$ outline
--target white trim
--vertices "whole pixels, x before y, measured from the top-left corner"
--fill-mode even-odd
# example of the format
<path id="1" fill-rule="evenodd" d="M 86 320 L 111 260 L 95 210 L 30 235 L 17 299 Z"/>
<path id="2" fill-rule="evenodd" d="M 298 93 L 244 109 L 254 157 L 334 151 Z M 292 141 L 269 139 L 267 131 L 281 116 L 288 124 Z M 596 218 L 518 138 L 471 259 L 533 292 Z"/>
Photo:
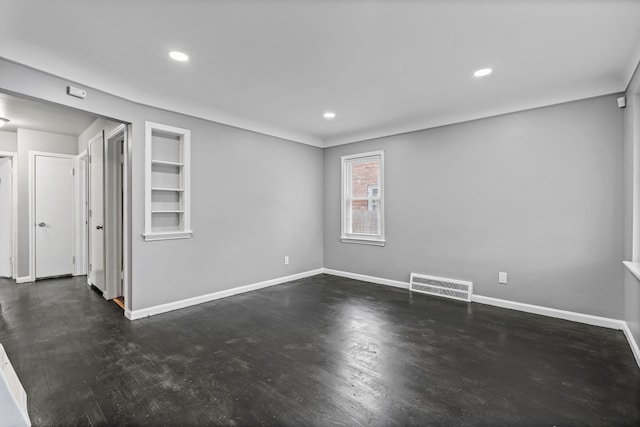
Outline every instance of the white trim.
<path id="1" fill-rule="evenodd" d="M 161 232 L 143 233 L 143 238 L 144 236 L 145 241 L 173 240 L 180 239 L 187 239 L 192 237 L 194 231 L 188 230 L 180 232 Z"/>
<path id="2" fill-rule="evenodd" d="M 640 349 L 627 323 L 628 322 L 623 322 L 623 326 L 622 330 L 631 348 L 633 354 L 635 358 L 637 364 L 640 368 Z"/>
<path id="3" fill-rule="evenodd" d="M 324 273 L 321 267 L 320 269 L 312 270 L 287 276 L 225 290 L 220 291 L 196 297 L 189 298 L 177 301 L 146 308 L 135 310 L 125 309 L 125 315 L 129 320 L 134 320 L 151 316 L 187 307 L 204 303 L 223 298 L 280 284 Z"/>
<path id="4" fill-rule="evenodd" d="M 146 241 L 173 239 L 186 239 L 192 237 L 190 217 L 190 130 L 172 126 L 146 121 L 145 126 L 145 208 L 145 230 L 142 235 Z M 152 225 L 153 213 L 158 213 L 152 209 L 152 194 L 154 190 L 152 179 L 152 164 L 173 165 L 179 167 L 181 198 L 181 209 L 175 211 L 180 217 L 181 229 L 174 232 L 162 232 L 154 231 Z M 153 135 L 155 131 L 172 135 L 180 139 L 180 152 L 181 158 L 171 161 L 153 158 Z"/>
<path id="5" fill-rule="evenodd" d="M 7 157 L 11 158 L 12 180 L 11 196 L 13 209 L 12 218 L 12 278 L 17 280 L 18 276 L 18 261 L 17 257 L 18 253 L 17 243 L 18 237 L 18 228 L 17 224 L 18 216 L 18 160 L 16 152 L 10 152 L 0 151 L 0 157 Z"/>
<path id="6" fill-rule="evenodd" d="M 80 170 L 80 165 L 83 160 L 87 163 L 84 167 L 88 167 L 88 154 L 86 149 L 74 157 L 74 171 L 75 171 L 73 183 L 74 183 L 74 211 L 76 214 L 74 221 L 75 238 L 74 241 L 74 253 L 75 259 L 73 276 L 87 275 L 86 267 L 88 264 L 87 262 L 88 246 L 85 250 L 83 256 L 85 262 L 79 263 L 80 254 L 84 245 L 81 239 L 83 235 L 82 231 L 83 227 L 88 235 L 87 224 L 84 223 L 86 215 L 86 207 L 87 191 L 83 196 L 80 190 L 84 187 L 86 191 L 87 179 L 86 174 L 81 177 Z M 84 186 L 80 183 L 84 180 Z"/>
<path id="7" fill-rule="evenodd" d="M 35 280 L 32 280 L 30 276 L 25 276 L 21 277 L 17 277 L 16 279 L 16 283 L 18 284 L 32 282 Z"/>
<path id="8" fill-rule="evenodd" d="M 623 263 L 627 268 L 635 277 L 636 279 L 640 281 L 640 263 L 636 262 L 627 261 L 623 261 Z"/>
<path id="9" fill-rule="evenodd" d="M 369 245 L 376 246 L 383 246 L 387 245 L 385 240 L 369 239 L 353 238 L 347 237 L 341 237 L 340 240 L 342 243 L 357 244 Z"/>
<path id="10" fill-rule="evenodd" d="M 588 324 L 598 326 L 619 330 L 623 329 L 624 321 L 620 320 L 561 310 L 500 299 L 476 295 L 472 295 L 472 302 L 484 304 L 526 312 Z M 409 283 L 366 275 L 323 268 L 323 273 L 343 277 L 405 289 L 409 289 Z"/>
<path id="11" fill-rule="evenodd" d="M 41 156 L 59 158 L 65 158 L 73 160 L 77 155 L 74 155 L 28 150 L 29 158 L 29 195 L 29 247 L 29 281 L 35 281 L 36 277 L 35 266 L 35 234 L 34 232 L 35 222 L 35 156 Z M 75 242 L 75 232 L 71 239 Z M 71 218 L 74 223 L 76 218 Z M 72 255 L 75 256 L 75 248 Z"/>
<path id="12" fill-rule="evenodd" d="M 125 308 L 125 314 L 131 311 L 132 302 L 131 300 L 132 290 L 130 258 L 132 238 L 131 233 L 130 195 L 131 167 L 130 161 L 131 155 L 132 133 L 130 128 L 130 124 L 124 126 L 123 158 L 122 173 L 123 210 L 122 227 L 123 235 L 122 239 L 123 275 L 123 293 Z"/>
<path id="13" fill-rule="evenodd" d="M 389 286 L 408 290 L 410 285 L 408 282 L 405 282 L 382 278 L 360 274 L 324 268 L 322 269 L 322 273 L 336 276 L 349 278 L 357 280 Z"/>
<path id="14" fill-rule="evenodd" d="M 622 330 L 624 322 L 623 320 L 614 319 L 558 309 L 506 300 L 478 295 L 472 295 L 472 302 L 478 303 L 525 312 L 561 319 L 618 330 Z"/>

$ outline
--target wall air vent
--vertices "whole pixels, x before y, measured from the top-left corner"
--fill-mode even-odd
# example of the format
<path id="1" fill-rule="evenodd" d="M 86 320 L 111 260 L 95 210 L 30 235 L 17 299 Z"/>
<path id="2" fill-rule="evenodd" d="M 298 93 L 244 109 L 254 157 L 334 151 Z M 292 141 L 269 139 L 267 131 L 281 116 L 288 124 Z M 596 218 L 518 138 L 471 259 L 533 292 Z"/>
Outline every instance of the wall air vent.
<path id="1" fill-rule="evenodd" d="M 470 302 L 473 289 L 473 283 L 468 281 L 464 281 L 425 275 L 416 273 L 411 273 L 410 280 L 410 291 L 423 293 L 443 297 Z"/>

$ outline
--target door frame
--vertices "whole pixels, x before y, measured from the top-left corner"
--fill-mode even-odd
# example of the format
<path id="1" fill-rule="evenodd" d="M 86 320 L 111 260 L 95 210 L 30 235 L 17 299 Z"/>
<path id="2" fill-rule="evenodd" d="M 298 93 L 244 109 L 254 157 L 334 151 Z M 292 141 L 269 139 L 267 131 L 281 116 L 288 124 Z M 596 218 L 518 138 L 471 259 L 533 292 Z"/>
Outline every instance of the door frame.
<path id="1" fill-rule="evenodd" d="M 125 306 L 125 316 L 129 316 L 131 311 L 130 270 L 131 237 L 130 212 L 130 175 L 131 125 L 122 123 L 104 136 L 105 151 L 109 153 L 111 149 L 110 144 L 113 140 L 122 141 L 121 169 L 122 177 L 119 190 L 114 188 L 113 178 L 113 172 L 108 165 L 107 156 L 105 156 L 105 164 L 103 168 L 103 187 L 106 201 L 107 192 L 122 191 L 122 204 L 121 233 L 117 236 L 111 236 L 113 225 L 117 220 L 118 213 L 108 208 L 108 204 L 104 204 L 104 223 L 106 231 L 104 235 L 105 275 L 105 283 L 106 287 L 103 297 L 108 298 L 113 296 L 108 294 L 109 281 L 121 279 Z M 101 131 L 88 141 L 86 153 L 88 156 L 90 144 L 103 136 Z M 87 201 L 89 201 L 90 184 L 88 180 L 90 167 L 87 163 Z M 90 243 L 87 245 L 87 263 L 91 259 L 90 252 Z M 117 266 L 116 254 L 122 257 L 121 265 Z M 87 284 L 90 280 L 89 272 L 87 268 Z M 90 239 L 90 230 L 87 228 L 87 238 Z M 113 247 L 118 244 L 120 248 Z"/>
<path id="2" fill-rule="evenodd" d="M 28 155 L 29 153 L 29 281 L 32 282 L 36 280 L 35 263 L 35 234 L 34 230 L 35 226 L 35 160 L 36 156 L 38 156 L 71 159 L 72 163 L 76 155 L 46 152 L 29 150 Z M 72 223 L 76 223 L 76 213 L 72 205 Z M 75 231 L 72 226 L 72 241 L 76 241 Z M 72 256 L 76 257 L 74 245 Z"/>
<path id="3" fill-rule="evenodd" d="M 88 270 L 88 205 L 88 191 L 87 187 L 88 179 L 88 154 L 86 149 L 74 157 L 74 211 L 76 215 L 74 225 L 74 229 L 76 234 L 74 242 L 76 262 L 74 268 L 74 276 L 86 275 Z"/>
<path id="4" fill-rule="evenodd" d="M 18 178 L 17 152 L 12 152 L 0 151 L 0 157 L 7 157 L 11 158 L 12 183 L 11 187 L 12 219 L 11 223 L 12 229 L 12 259 L 11 257 L 12 265 L 12 278 L 17 280 L 18 274 L 17 245 L 17 220 L 18 216 L 17 191 L 18 187 L 17 184 Z"/>

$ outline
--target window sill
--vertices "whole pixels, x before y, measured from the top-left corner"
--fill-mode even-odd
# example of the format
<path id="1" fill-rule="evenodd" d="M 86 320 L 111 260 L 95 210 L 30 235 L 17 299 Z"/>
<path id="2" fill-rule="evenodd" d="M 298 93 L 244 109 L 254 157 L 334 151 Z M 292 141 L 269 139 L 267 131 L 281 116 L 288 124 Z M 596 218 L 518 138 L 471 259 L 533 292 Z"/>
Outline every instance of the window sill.
<path id="1" fill-rule="evenodd" d="M 640 263 L 636 262 L 627 261 L 623 261 L 623 263 L 626 267 L 635 277 L 639 282 L 640 280 Z"/>
<path id="2" fill-rule="evenodd" d="M 361 239 L 357 238 L 345 237 L 341 237 L 340 240 L 342 243 L 359 244 L 377 246 L 385 246 L 387 241 L 383 240 Z"/>

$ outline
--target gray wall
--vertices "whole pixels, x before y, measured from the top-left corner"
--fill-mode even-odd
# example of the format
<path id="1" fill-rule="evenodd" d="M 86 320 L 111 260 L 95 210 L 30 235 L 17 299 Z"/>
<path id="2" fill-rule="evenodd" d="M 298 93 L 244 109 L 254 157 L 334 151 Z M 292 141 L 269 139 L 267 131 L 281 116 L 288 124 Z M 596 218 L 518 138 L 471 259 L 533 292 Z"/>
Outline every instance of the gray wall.
<path id="1" fill-rule="evenodd" d="M 608 96 L 331 148 L 324 151 L 324 266 L 328 268 L 408 282 L 410 271 L 473 281 L 476 294 L 606 317 L 622 318 L 623 304 L 623 113 L 616 106 L 615 96 Z M 385 149 L 386 232 L 387 246 L 379 247 L 340 243 L 340 155 Z M 510 274 L 507 286 L 496 283 L 499 270 Z"/>
<path id="2" fill-rule="evenodd" d="M 29 155 L 29 151 L 38 151 L 67 154 L 77 154 L 77 137 L 32 130 L 17 129 L 18 167 L 18 277 L 24 277 L 29 275 Z"/>
<path id="3" fill-rule="evenodd" d="M 97 118 L 93 123 L 78 136 L 78 153 L 82 153 L 86 148 L 87 150 L 88 142 L 100 132 L 104 131 L 106 136 L 120 125 L 120 123 L 104 119 L 105 118 Z"/>
<path id="4" fill-rule="evenodd" d="M 125 214 L 131 219 L 132 231 L 130 273 L 133 289 L 126 299 L 133 309 L 139 309 L 315 269 L 322 267 L 322 149 L 315 148 L 133 103 L 90 88 L 85 101 L 65 95 L 68 81 L 4 60 L 0 59 L 0 90 L 10 91 L 81 109 L 90 113 L 131 123 L 131 209 Z M 192 193 L 192 217 L 193 239 L 145 242 L 142 237 L 144 230 L 144 124 L 145 120 L 191 129 Z M 289 254 L 292 263 L 285 266 L 282 259 Z"/>
<path id="5" fill-rule="evenodd" d="M 0 131 L 0 151 L 11 152 L 17 152 L 17 133 L 15 132 Z"/>
<path id="6" fill-rule="evenodd" d="M 138 232 L 134 232 L 135 265 L 151 266 L 140 276 L 135 276 L 134 302 L 142 298 L 150 305 L 164 303 L 171 294 L 176 300 L 315 269 L 322 267 L 322 153 L 320 149 L 200 120 L 172 117 L 167 112 L 146 117 L 151 121 L 191 129 L 191 197 L 193 238 L 188 240 L 145 242 L 141 239 L 142 223 Z M 142 294 L 145 290 L 139 283 L 148 283 L 155 292 Z M 284 255 L 290 256 L 290 265 L 284 265 Z M 181 287 L 182 283 L 190 285 L 188 289 Z M 158 258 L 166 261 L 158 264 Z"/>
<path id="7" fill-rule="evenodd" d="M 620 319 L 623 309 L 623 155 L 623 117 L 612 96 L 604 97 L 327 149 L 326 151 L 133 103 L 89 88 L 90 95 L 84 101 L 64 95 L 68 81 L 0 59 L 0 88 L 132 123 L 131 170 L 131 257 L 133 293 L 126 296 L 133 310 L 323 267 L 406 281 L 411 271 L 473 280 L 478 294 Z M 192 129 L 192 221 L 193 239 L 144 243 L 144 120 Z M 386 150 L 387 247 L 375 247 L 340 243 L 340 155 L 375 150 Z M 497 271 L 509 272 L 509 285 L 497 285 Z M 282 256 L 290 255 L 292 264 L 284 266 Z"/>
<path id="8" fill-rule="evenodd" d="M 627 104 L 625 111 L 625 259 L 640 264 L 640 211 L 640 153 L 640 70 L 636 70 L 626 94 Z M 640 343 L 640 281 L 629 272 L 625 271 L 625 319 L 637 343 Z M 635 203 L 637 207 L 636 211 L 633 207 Z M 634 230 L 634 219 L 636 223 Z"/>

